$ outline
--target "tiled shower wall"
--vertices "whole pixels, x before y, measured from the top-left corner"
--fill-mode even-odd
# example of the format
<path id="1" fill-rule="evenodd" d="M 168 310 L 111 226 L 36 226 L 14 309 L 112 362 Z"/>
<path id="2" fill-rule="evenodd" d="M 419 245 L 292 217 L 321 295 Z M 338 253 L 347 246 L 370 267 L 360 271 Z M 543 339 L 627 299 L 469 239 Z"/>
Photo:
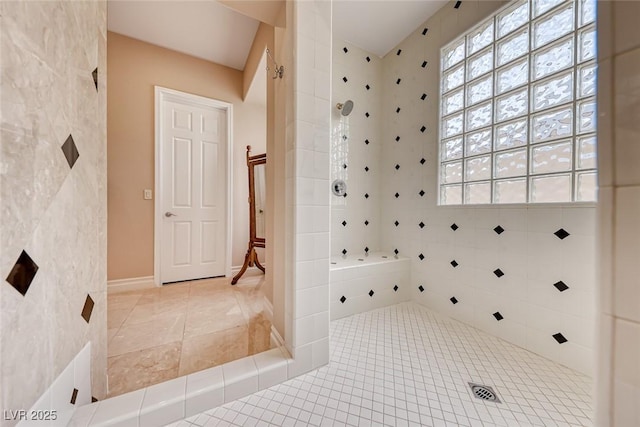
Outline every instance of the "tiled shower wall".
<path id="1" fill-rule="evenodd" d="M 53 382 L 87 343 L 91 341 L 92 363 L 92 391 L 82 390 L 81 394 L 103 398 L 106 391 L 106 55 L 106 1 L 79 2 L 49 1 L 45 2 L 0 2 L 0 46 L 2 70 L 1 121 L 2 150 L 1 167 L 1 191 L 2 205 L 0 270 L 4 281 L 0 289 L 1 342 L 0 349 L 2 410 L 28 409 Z M 69 383 L 54 392 L 69 402 L 78 385 Z M 12 425 L 15 421 L 4 420 L 2 425 Z"/>
<path id="2" fill-rule="evenodd" d="M 335 256 L 346 250 L 348 254 L 364 254 L 367 247 L 371 252 L 380 250 L 380 215 L 382 195 L 380 191 L 380 158 L 382 147 L 382 59 L 343 40 L 334 39 L 332 56 L 333 64 L 332 77 L 331 134 L 331 181 L 342 178 L 347 184 L 347 197 L 331 195 L 331 253 Z M 351 100 L 355 103 L 351 114 L 344 117 L 336 107 L 336 103 L 343 103 L 347 100 Z"/>
<path id="3" fill-rule="evenodd" d="M 395 251 L 412 259 L 412 284 L 413 300 L 575 369 L 592 375 L 593 363 L 595 304 L 595 205 L 525 205 L 438 207 L 438 121 L 440 48 L 506 3 L 485 1 L 451 1 L 383 58 L 383 99 L 381 112 L 385 125 L 382 132 L 381 176 L 382 234 L 383 250 Z"/>

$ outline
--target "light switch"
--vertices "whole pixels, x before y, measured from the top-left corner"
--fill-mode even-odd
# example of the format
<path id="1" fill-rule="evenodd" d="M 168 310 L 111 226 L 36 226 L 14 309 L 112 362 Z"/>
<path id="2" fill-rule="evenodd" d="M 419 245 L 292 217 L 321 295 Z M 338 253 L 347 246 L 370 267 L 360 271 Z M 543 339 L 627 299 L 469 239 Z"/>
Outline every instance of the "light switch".
<path id="1" fill-rule="evenodd" d="M 143 194 L 143 198 L 146 200 L 151 200 L 152 198 L 152 190 L 150 189 L 144 189 Z"/>

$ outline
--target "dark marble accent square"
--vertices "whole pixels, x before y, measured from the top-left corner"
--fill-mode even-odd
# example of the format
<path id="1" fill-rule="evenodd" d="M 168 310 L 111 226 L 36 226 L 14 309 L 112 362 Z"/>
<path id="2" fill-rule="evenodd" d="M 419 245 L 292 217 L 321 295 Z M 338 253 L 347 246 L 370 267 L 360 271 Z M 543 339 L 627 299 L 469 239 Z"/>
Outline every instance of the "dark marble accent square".
<path id="1" fill-rule="evenodd" d="M 342 252 L 343 255 L 346 255 L 347 254 L 347 250 L 345 249 L 343 249 Z"/>
<path id="2" fill-rule="evenodd" d="M 557 281 L 553 286 L 557 288 L 558 291 L 563 292 L 570 288 L 562 281 Z"/>
<path id="3" fill-rule="evenodd" d="M 399 250 L 396 248 L 395 250 L 394 248 L 394 252 L 397 256 L 399 254 Z"/>
<path id="4" fill-rule="evenodd" d="M 494 313 L 493 314 L 493 315 L 497 321 L 499 321 L 503 319 L 504 318 L 501 314 L 500 312 L 496 312 Z"/>
<path id="5" fill-rule="evenodd" d="M 425 224 L 422 222 L 421 222 L 418 224 L 421 229 L 425 227 Z"/>
<path id="6" fill-rule="evenodd" d="M 399 198 L 399 194 L 397 191 L 394 195 L 395 198 Z"/>
<path id="7" fill-rule="evenodd" d="M 459 265 L 456 260 L 452 260 L 450 263 L 454 268 L 458 266 Z"/>
<path id="8" fill-rule="evenodd" d="M 424 28 L 422 32 L 422 34 L 423 36 L 427 34 L 428 32 L 428 28 Z"/>
<path id="9" fill-rule="evenodd" d="M 396 54 L 398 57 L 401 53 L 403 51 L 400 49 L 399 48 Z"/>
<path id="10" fill-rule="evenodd" d="M 426 159 L 422 158 L 421 157 L 420 163 L 421 165 L 425 165 L 424 164 L 426 161 Z"/>
<path id="11" fill-rule="evenodd" d="M 460 0 L 456 2 L 454 6 L 455 9 L 457 9 L 461 6 L 462 0 L 461 2 Z"/>
<path id="12" fill-rule="evenodd" d="M 370 90 L 370 88 L 371 88 L 369 84 L 368 84 L 365 86 L 366 90 Z"/>
<path id="13" fill-rule="evenodd" d="M 400 138 L 401 140 L 400 136 L 396 136 L 395 141 L 398 142 L 399 142 Z"/>
<path id="14" fill-rule="evenodd" d="M 393 288 L 394 292 L 398 292 L 397 291 L 399 288 L 396 284 Z"/>
<path id="15" fill-rule="evenodd" d="M 460 226 L 456 226 L 458 225 L 454 223 L 449 227 L 454 231 L 456 231 L 459 227 Z"/>
<path id="16" fill-rule="evenodd" d="M 342 168 L 343 166 L 343 169 L 347 169 L 348 165 L 347 167 L 347 164 L 343 164 Z"/>
<path id="17" fill-rule="evenodd" d="M 396 220 L 394 223 L 395 226 L 397 227 L 399 224 L 400 223 Z"/>
<path id="18" fill-rule="evenodd" d="M 402 108 L 398 107 L 397 106 L 396 113 L 398 113 L 402 110 L 400 109 Z"/>
<path id="19" fill-rule="evenodd" d="M 369 221 L 367 220 L 364 221 L 365 226 L 368 226 L 369 225 Z"/>
<path id="20" fill-rule="evenodd" d="M 346 76 L 342 78 L 343 82 L 346 82 L 344 83 L 348 82 L 348 80 Z"/>
<path id="21" fill-rule="evenodd" d="M 425 68 L 426 67 L 428 63 L 427 61 L 423 61 L 423 63 L 421 65 L 422 68 Z"/>
<path id="22" fill-rule="evenodd" d="M 343 220 L 342 225 L 345 226 L 347 225 L 347 222 Z"/>
<path id="23" fill-rule="evenodd" d="M 421 190 L 418 194 L 422 197 L 425 195 L 423 194 L 427 194 L 423 191 L 425 190 Z"/>
<path id="24" fill-rule="evenodd" d="M 418 288 L 420 292 L 424 292 L 424 287 L 421 285 L 420 284 Z"/>
<path id="25" fill-rule="evenodd" d="M 500 278 L 505 275 L 504 274 L 501 269 L 497 268 L 499 269 L 494 270 L 493 273 L 499 278 Z"/>
<path id="26" fill-rule="evenodd" d="M 368 253 L 369 252 L 369 248 L 367 247 L 364 248 L 365 253 Z"/>
<path id="27" fill-rule="evenodd" d="M 367 166 L 366 165 L 364 169 L 366 173 L 367 172 L 369 171 L 369 167 Z"/>
<path id="28" fill-rule="evenodd" d="M 568 341 L 561 333 L 557 333 L 553 335 L 553 338 L 560 344 L 562 344 Z"/>
<path id="29" fill-rule="evenodd" d="M 365 139 L 365 144 L 368 145 L 369 145 L 370 141 L 367 139 Z"/>
<path id="30" fill-rule="evenodd" d="M 426 129 L 427 128 L 423 125 L 420 129 L 421 132 L 424 133 Z"/>
<path id="31" fill-rule="evenodd" d="M 396 82 L 397 85 L 399 85 L 401 81 L 401 78 L 398 78 Z"/>
<path id="32" fill-rule="evenodd" d="M 93 79 L 96 90 L 98 93 L 98 68 L 95 68 L 92 73 L 92 79 Z"/>
<path id="33" fill-rule="evenodd" d="M 372 59 L 368 56 L 365 58 L 367 62 L 370 62 L 371 60 Z"/>
<path id="34" fill-rule="evenodd" d="M 421 261 L 425 259 L 425 257 L 421 252 L 418 256 L 418 257 Z"/>
<path id="35" fill-rule="evenodd" d="M 346 302 L 346 297 L 344 296 L 343 295 L 340 299 L 340 302 L 344 304 L 345 300 Z"/>
<path id="36" fill-rule="evenodd" d="M 395 167 L 396 170 L 399 170 L 400 166 L 399 164 L 396 164 Z"/>
<path id="37" fill-rule="evenodd" d="M 369 194 L 367 193 L 365 193 L 364 196 L 367 200 L 369 198 Z"/>
<path id="38" fill-rule="evenodd" d="M 450 298 L 451 303 L 455 305 L 456 304 L 459 302 L 456 297 L 451 297 L 453 298 Z"/>
<path id="39" fill-rule="evenodd" d="M 425 100 L 427 98 L 427 94 L 425 93 L 424 92 L 421 96 L 421 100 Z"/>
<path id="40" fill-rule="evenodd" d="M 348 48 L 347 47 L 343 47 L 343 49 L 344 53 L 348 53 Z"/>
<path id="41" fill-rule="evenodd" d="M 82 318 L 88 323 L 89 323 L 92 313 L 94 306 L 94 302 L 90 295 L 87 295 L 81 314 Z"/>
<path id="42" fill-rule="evenodd" d="M 499 234 L 498 235 L 502 234 L 505 230 L 499 225 L 493 229 L 495 233 Z"/>
<path id="43" fill-rule="evenodd" d="M 6 279 L 6 281 L 10 284 L 19 292 L 24 296 L 27 292 L 39 268 L 38 266 L 28 254 L 23 249 L 17 260 Z"/>
<path id="44" fill-rule="evenodd" d="M 367 111 L 365 114 L 365 115 L 367 118 L 371 116 L 370 115 Z"/>
<path id="45" fill-rule="evenodd" d="M 74 168 L 73 167 L 79 157 L 79 153 L 73 138 L 70 134 L 61 148 L 70 168 Z"/>
<path id="46" fill-rule="evenodd" d="M 373 297 L 374 293 L 373 289 L 372 291 L 371 289 L 368 294 L 369 294 L 370 297 Z"/>
<path id="47" fill-rule="evenodd" d="M 71 404 L 75 405 L 78 393 L 78 389 L 74 388 L 72 392 L 72 394 L 70 402 Z"/>
<path id="48" fill-rule="evenodd" d="M 562 240 L 569 236 L 571 234 L 562 228 L 561 228 L 555 232 L 554 233 L 555 236 Z"/>
<path id="49" fill-rule="evenodd" d="M 347 193 L 345 192 L 343 195 L 344 199 L 345 198 L 347 197 Z"/>

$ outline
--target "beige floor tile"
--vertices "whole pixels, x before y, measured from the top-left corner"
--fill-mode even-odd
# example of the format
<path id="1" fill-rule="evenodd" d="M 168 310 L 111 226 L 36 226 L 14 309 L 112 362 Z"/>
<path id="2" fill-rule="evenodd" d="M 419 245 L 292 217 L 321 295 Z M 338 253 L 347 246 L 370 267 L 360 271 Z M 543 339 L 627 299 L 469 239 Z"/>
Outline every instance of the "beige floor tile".
<path id="1" fill-rule="evenodd" d="M 223 306 L 218 306 L 214 305 L 196 310 L 189 310 L 187 314 L 184 332 L 185 339 L 200 335 L 207 334 L 220 331 L 238 326 L 246 326 L 246 320 L 237 302 Z"/>
<path id="2" fill-rule="evenodd" d="M 180 363 L 179 376 L 185 375 L 215 366 L 244 357 L 248 356 L 249 340 L 248 328 L 245 326 L 241 326 L 222 331 L 198 336 L 193 338 L 188 338 L 183 341 L 182 353 Z"/>
<path id="3" fill-rule="evenodd" d="M 138 305 L 145 304 L 176 301 L 181 300 L 187 300 L 189 293 L 189 283 L 181 283 L 177 284 L 165 285 L 161 287 L 149 290 L 143 293 L 138 302 Z"/>
<path id="4" fill-rule="evenodd" d="M 113 337 L 116 335 L 119 329 L 120 328 L 112 328 L 107 330 L 107 339 L 108 345 Z"/>
<path id="5" fill-rule="evenodd" d="M 121 309 L 117 310 L 111 309 L 108 306 L 107 323 L 107 329 L 116 329 L 120 327 L 124 322 L 131 311 L 132 311 L 133 307 L 125 309 Z"/>
<path id="6" fill-rule="evenodd" d="M 270 343 L 271 323 L 265 318 L 263 314 L 259 314 L 252 318 L 248 326 L 248 355 L 256 354 L 267 350 L 271 348 Z"/>
<path id="7" fill-rule="evenodd" d="M 113 294 L 108 294 L 107 299 L 107 306 L 109 311 L 114 310 L 125 310 L 133 308 L 137 303 L 141 297 L 143 291 L 128 291 L 130 292 L 125 292 Z"/>
<path id="8" fill-rule="evenodd" d="M 162 300 L 155 302 L 136 305 L 131 311 L 123 324 L 125 325 L 137 324 L 149 321 L 176 317 L 184 314 L 187 309 L 187 299 L 181 298 L 180 299 L 170 300 Z"/>
<path id="9" fill-rule="evenodd" d="M 151 321 L 130 325 L 125 328 L 121 328 L 115 336 L 111 339 L 111 344 L 108 348 L 108 356 L 110 357 L 161 345 L 182 340 L 183 336 L 186 315 L 182 314 L 171 318 L 162 318 Z"/>
<path id="10" fill-rule="evenodd" d="M 108 358 L 109 393 L 108 397 L 111 397 L 169 380 L 177 377 L 180 359 L 182 342 L 178 341 L 159 346 Z"/>

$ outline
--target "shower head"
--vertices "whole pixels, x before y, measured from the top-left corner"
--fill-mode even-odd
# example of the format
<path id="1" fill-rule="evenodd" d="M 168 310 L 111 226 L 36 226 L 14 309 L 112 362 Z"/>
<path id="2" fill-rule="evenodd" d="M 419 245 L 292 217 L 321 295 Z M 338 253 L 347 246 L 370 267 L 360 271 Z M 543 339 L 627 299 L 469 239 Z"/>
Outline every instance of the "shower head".
<path id="1" fill-rule="evenodd" d="M 337 109 L 341 111 L 341 115 L 344 116 L 348 116 L 352 111 L 354 105 L 353 101 L 349 100 L 348 100 L 343 103 L 339 103 L 336 105 Z"/>

